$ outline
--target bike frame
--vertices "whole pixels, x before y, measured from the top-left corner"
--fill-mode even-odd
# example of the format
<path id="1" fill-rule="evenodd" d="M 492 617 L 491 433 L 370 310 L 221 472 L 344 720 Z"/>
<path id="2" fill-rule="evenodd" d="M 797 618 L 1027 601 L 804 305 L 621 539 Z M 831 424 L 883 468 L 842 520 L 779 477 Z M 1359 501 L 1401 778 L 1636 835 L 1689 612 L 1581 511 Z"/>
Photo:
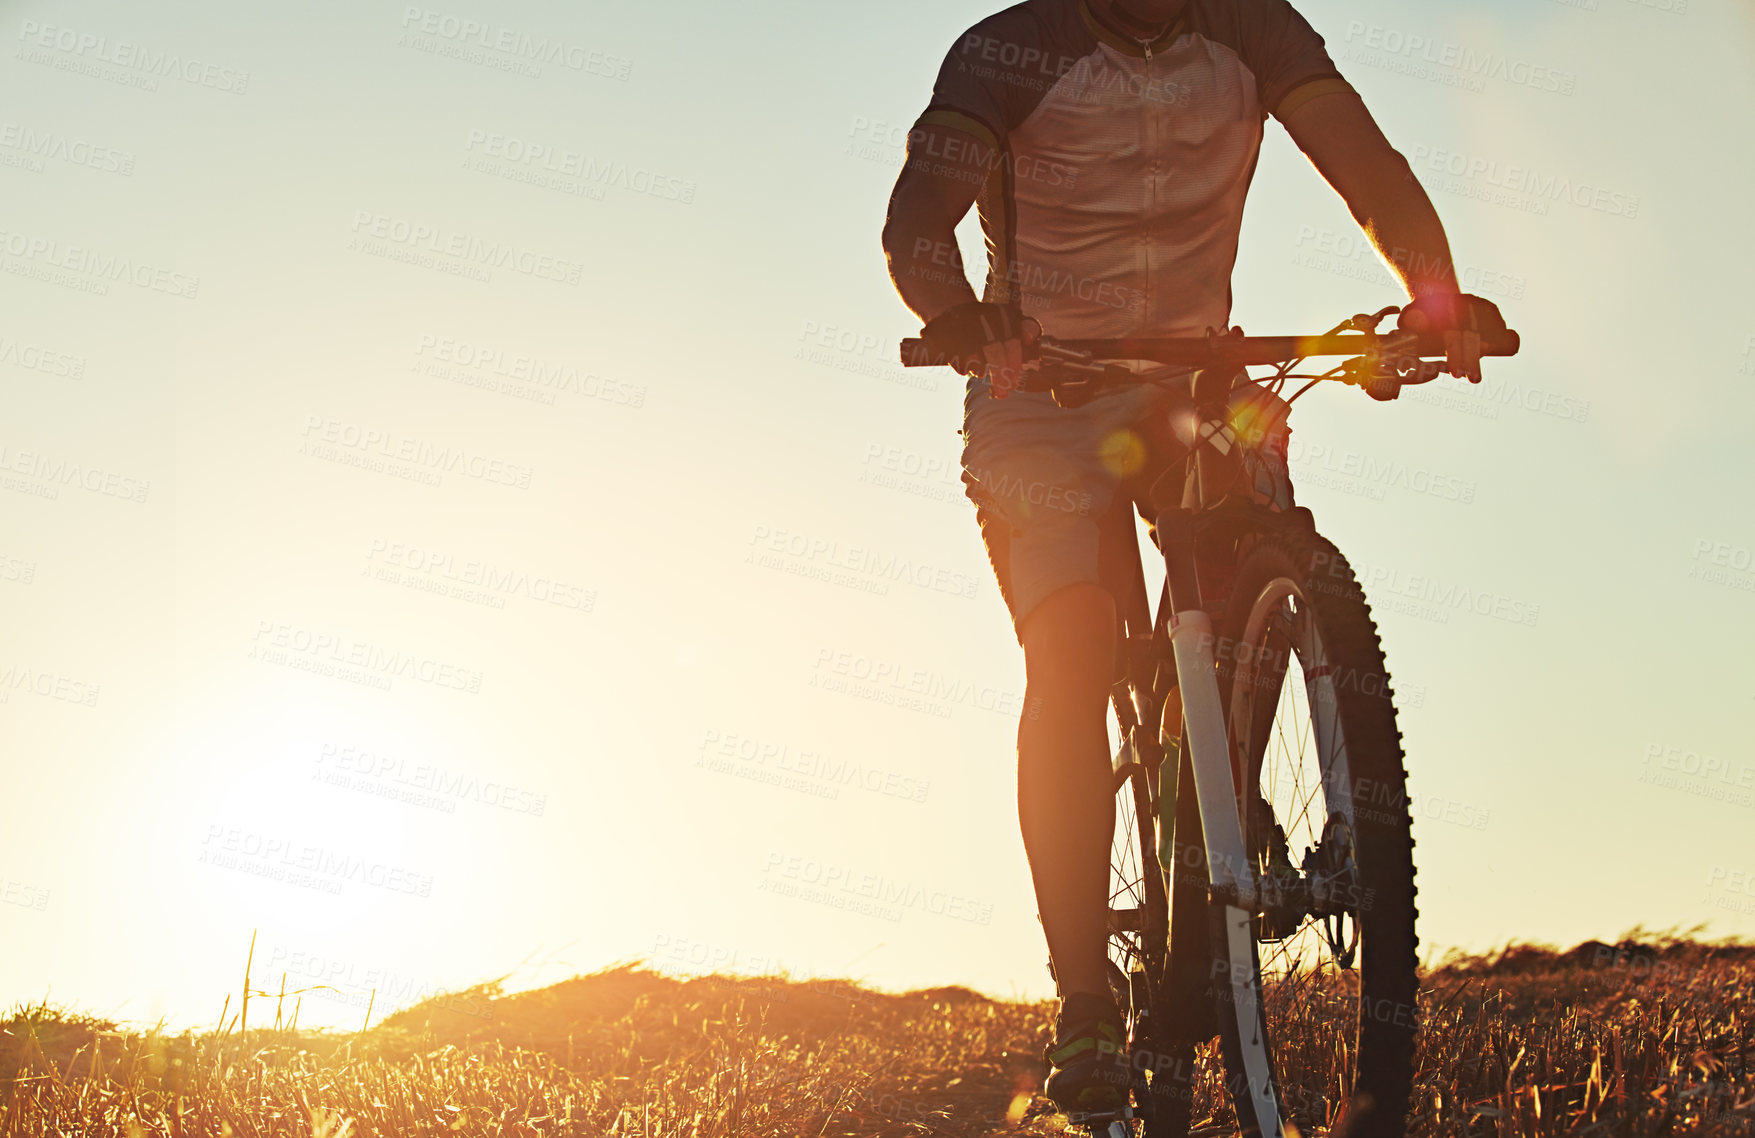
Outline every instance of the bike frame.
<path id="1" fill-rule="evenodd" d="M 1211 508 L 1203 499 L 1200 447 L 1233 443 L 1223 421 L 1213 420 L 1199 426 L 1187 463 L 1185 505 L 1156 511 L 1155 521 L 1167 571 L 1156 621 L 1147 605 L 1140 562 L 1133 558 L 1133 580 L 1122 621 L 1133 628 L 1152 627 L 1149 636 L 1129 638 L 1130 642 L 1145 641 L 1146 659 L 1163 656 L 1166 646 L 1175 663 L 1184 734 L 1200 818 L 1209 898 L 1224 904 L 1223 926 L 1229 959 L 1247 958 L 1253 951 L 1253 920 L 1264 899 L 1251 868 L 1239 808 L 1239 795 L 1232 771 L 1230 738 L 1219 683 L 1213 620 L 1202 600 L 1197 567 L 1197 520 Z M 1130 667 L 1125 688 L 1132 697 L 1124 701 L 1118 686 L 1114 702 L 1122 737 L 1111 764 L 1117 779 L 1135 763 L 1149 772 L 1159 867 L 1167 883 L 1175 871 L 1173 827 L 1174 797 L 1164 793 L 1164 778 L 1177 779 L 1177 771 L 1165 771 L 1165 749 L 1159 737 L 1161 707 L 1148 682 Z M 1265 1135 L 1279 1135 L 1283 1129 L 1269 1071 L 1249 1071 L 1248 1088 Z M 1239 1013 L 1254 1019 L 1261 992 L 1254 975 L 1226 966 L 1224 979 Z M 1142 927 L 1142 935 L 1157 935 Z"/>
<path id="2" fill-rule="evenodd" d="M 1163 596 L 1155 620 L 1147 602 L 1141 562 L 1135 556 L 1120 618 L 1127 647 L 1144 646 L 1148 662 L 1162 657 L 1166 640 L 1175 665 L 1183 724 L 1203 840 L 1209 899 L 1223 906 L 1222 926 L 1227 962 L 1225 980 L 1239 1021 L 1254 1023 L 1261 1011 L 1258 970 L 1232 967 L 1229 962 L 1255 959 L 1254 918 L 1272 898 L 1252 870 L 1240 809 L 1242 791 L 1233 772 L 1231 740 L 1220 685 L 1213 619 L 1201 594 L 1198 566 L 1202 523 L 1223 509 L 1247 448 L 1212 398 L 1215 377 L 1226 390 L 1241 366 L 1283 364 L 1282 377 L 1295 359 L 1319 355 L 1355 357 L 1326 376 L 1363 387 L 1377 399 L 1395 399 L 1403 384 L 1429 382 L 1440 370 L 1421 357 L 1443 354 L 1442 338 L 1402 332 L 1380 337 L 1375 326 L 1396 308 L 1354 319 L 1321 337 L 1254 337 L 1210 332 L 1206 338 L 1042 342 L 1041 359 L 1059 370 L 1069 387 L 1122 380 L 1128 374 L 1102 362 L 1134 359 L 1203 370 L 1184 381 L 1199 415 L 1177 417 L 1175 434 L 1186 450 L 1181 504 L 1150 503 L 1166 568 Z M 1174 798 L 1163 793 L 1164 755 L 1155 679 L 1142 673 L 1131 650 L 1112 700 L 1122 738 L 1111 765 L 1117 780 L 1135 764 L 1149 773 L 1159 867 L 1168 882 L 1175 871 L 1173 827 Z M 1260 1048 L 1243 1048 L 1249 1098 L 1263 1134 L 1279 1137 L 1286 1129 L 1265 1054 Z M 1345 778 L 1346 755 L 1332 753 L 1331 732 L 1320 731 L 1317 757 L 1325 782 Z M 903 363 L 921 367 L 948 362 L 917 339 L 902 343 Z M 1514 355 L 1520 346 L 1516 332 L 1504 330 L 1482 338 L 1483 355 Z M 1124 1138 L 1134 1110 L 1128 1106 L 1118 1116 L 1077 1120 Z M 1316 676 L 1311 714 L 1323 703 L 1319 691 L 1332 680 Z M 1140 921 L 1141 940 L 1155 940 L 1159 933 Z M 1220 482 L 1216 475 L 1228 469 L 1232 477 Z"/>
<path id="3" fill-rule="evenodd" d="M 1203 836 L 1210 897 L 1225 904 L 1223 927 L 1232 960 L 1253 951 L 1253 917 L 1262 901 L 1250 864 L 1239 809 L 1238 790 L 1232 772 L 1230 741 L 1219 685 L 1212 618 L 1202 605 L 1196 568 L 1194 512 L 1181 508 L 1161 511 L 1156 519 L 1167 570 L 1164 606 L 1168 609 L 1168 635 L 1174 655 L 1183 720 Z M 1272 1081 L 1266 1068 L 1249 1072 L 1248 1087 L 1265 1134 L 1280 1135 L 1279 1107 L 1272 1094 Z M 1255 1017 L 1261 992 L 1255 978 L 1227 966 L 1225 979 L 1240 1016 Z M 1174 871 L 1173 848 L 1163 824 L 1167 801 L 1160 792 L 1155 803 L 1159 816 L 1159 865 L 1166 874 Z"/>

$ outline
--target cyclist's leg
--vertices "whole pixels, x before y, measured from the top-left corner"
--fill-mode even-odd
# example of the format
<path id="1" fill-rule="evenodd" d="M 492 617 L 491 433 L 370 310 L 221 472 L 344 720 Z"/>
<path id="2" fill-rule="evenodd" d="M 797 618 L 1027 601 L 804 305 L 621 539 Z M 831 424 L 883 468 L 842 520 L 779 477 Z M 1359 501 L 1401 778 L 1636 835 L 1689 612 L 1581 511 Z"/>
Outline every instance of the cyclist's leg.
<path id="1" fill-rule="evenodd" d="M 1016 505 L 1007 512 L 984 490 L 1004 484 L 997 467 L 986 467 L 985 480 L 967 476 L 997 578 L 1025 650 L 1028 689 L 1019 727 L 1018 811 L 1041 918 L 1062 1001 L 1050 1046 L 1043 1052 L 1051 1071 L 1043 1089 L 1063 1110 L 1110 1110 L 1125 1099 L 1128 1072 L 1120 1057 L 1127 1030 L 1108 988 L 1105 951 L 1110 835 L 1114 826 L 1113 788 L 1106 758 L 1106 697 L 1114 666 L 1115 606 L 1112 593 L 1066 555 L 1098 545 L 1095 535 L 1063 516 L 1049 526 L 1057 539 L 1044 544 L 1041 517 Z M 1013 578 L 1014 547 L 1024 572 Z M 1007 513 L 1025 526 L 1014 529 Z"/>
<path id="2" fill-rule="evenodd" d="M 1110 538 L 1121 483 L 1137 470 L 1131 429 L 1150 400 L 1150 392 L 1122 393 L 1073 410 L 1058 408 L 1044 394 L 1016 393 L 1004 401 L 987 400 L 984 383 L 975 382 L 966 403 L 964 468 L 993 566 L 1025 652 L 1028 690 L 1019 729 L 1019 815 L 1044 930 L 1062 997 L 1080 992 L 1108 997 L 1105 944 L 1109 865 L 1114 803 L 1108 760 L 1107 700 L 1115 669 L 1116 602 L 1103 571 Z"/>
<path id="3" fill-rule="evenodd" d="M 1062 588 L 1037 604 L 1019 627 L 1026 660 L 1027 690 L 1018 736 L 1018 812 L 1040 916 L 1062 998 L 1082 992 L 1107 997 L 1105 938 L 1110 839 L 1114 828 L 1114 799 L 1108 759 L 1107 702 L 1115 661 L 1115 603 L 1108 590 L 1098 583 L 1075 583 Z"/>

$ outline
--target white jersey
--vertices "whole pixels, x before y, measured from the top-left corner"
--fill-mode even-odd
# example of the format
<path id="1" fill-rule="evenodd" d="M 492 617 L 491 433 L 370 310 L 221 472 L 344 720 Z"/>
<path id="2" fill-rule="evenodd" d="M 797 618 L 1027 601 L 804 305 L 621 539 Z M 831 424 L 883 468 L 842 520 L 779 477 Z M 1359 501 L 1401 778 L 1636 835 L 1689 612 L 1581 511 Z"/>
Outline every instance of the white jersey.
<path id="1" fill-rule="evenodd" d="M 948 54 L 920 126 L 936 124 L 960 129 L 990 151 L 990 173 L 976 200 L 990 255 L 984 299 L 1017 304 L 1059 339 L 1199 334 L 1229 324 L 1230 288 L 1244 201 L 1256 165 L 1266 114 L 1284 115 L 1307 99 L 1347 87 L 1313 29 L 1283 0 L 1192 0 L 1178 22 L 1153 42 L 1134 40 L 1081 0 L 1028 0 L 974 25 Z"/>

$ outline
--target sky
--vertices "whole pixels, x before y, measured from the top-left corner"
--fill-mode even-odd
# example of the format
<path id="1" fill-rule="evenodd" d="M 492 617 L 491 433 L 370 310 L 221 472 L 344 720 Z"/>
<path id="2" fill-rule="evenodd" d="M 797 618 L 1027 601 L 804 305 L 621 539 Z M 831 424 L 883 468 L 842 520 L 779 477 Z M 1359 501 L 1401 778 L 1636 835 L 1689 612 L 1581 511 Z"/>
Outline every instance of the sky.
<path id="1" fill-rule="evenodd" d="M 525 988 L 632 959 L 668 971 L 846 977 L 889 989 L 960 983 L 1000 997 L 1052 994 L 1015 818 L 1013 761 L 1022 662 L 956 477 L 961 380 L 895 364 L 895 341 L 918 330 L 887 279 L 877 238 L 905 136 L 948 46 L 991 7 L 972 2 L 678 4 L 335 0 L 277 6 L 0 3 L 0 651 L 0 1007 L 41 999 L 132 1023 L 212 1024 L 242 986 L 304 992 L 300 1023 L 343 1027 L 487 979 Z M 1746 438 L 1755 412 L 1755 232 L 1746 191 L 1755 178 L 1755 13 L 1729 0 L 1303 0 L 1302 10 L 1433 196 L 1469 286 L 1500 304 L 1525 345 L 1476 388 L 1448 379 L 1388 405 L 1336 387 L 1307 395 L 1293 418 L 1297 493 L 1365 581 L 1395 678 L 1414 806 L 1423 952 L 1614 937 L 1637 925 L 1755 935 L 1755 680 L 1741 643 L 1755 635 L 1755 475 Z M 1243 229 L 1232 320 L 1254 333 L 1312 332 L 1401 299 L 1337 198 L 1271 123 Z"/>

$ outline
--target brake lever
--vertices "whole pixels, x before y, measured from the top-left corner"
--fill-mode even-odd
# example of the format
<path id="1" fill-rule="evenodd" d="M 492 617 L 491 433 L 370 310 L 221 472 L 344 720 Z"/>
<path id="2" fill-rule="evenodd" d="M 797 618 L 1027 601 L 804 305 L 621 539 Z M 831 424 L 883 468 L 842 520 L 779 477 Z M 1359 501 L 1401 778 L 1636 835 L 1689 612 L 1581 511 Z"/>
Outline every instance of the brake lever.
<path id="1" fill-rule="evenodd" d="M 1379 401 L 1395 401 L 1401 393 L 1402 381 L 1398 375 L 1380 375 L 1372 377 L 1362 385 L 1367 394 L 1373 399 Z"/>
<path id="2" fill-rule="evenodd" d="M 1056 377 L 1049 382 L 1048 389 L 1055 404 L 1063 409 L 1077 409 L 1088 403 L 1101 385 L 1101 376 L 1085 374 L 1075 378 Z"/>
<path id="3" fill-rule="evenodd" d="M 1354 330 L 1375 334 L 1380 324 L 1390 316 L 1398 314 L 1402 309 L 1398 306 L 1391 305 L 1383 308 L 1372 314 L 1357 314 L 1347 323 Z"/>
<path id="4" fill-rule="evenodd" d="M 1051 340 L 1043 338 L 1034 345 L 1036 358 L 1040 362 L 1053 362 L 1059 364 L 1088 365 L 1095 366 L 1095 358 L 1093 354 L 1066 348 Z"/>
<path id="5" fill-rule="evenodd" d="M 1057 405 L 1066 410 L 1084 406 L 1105 385 L 1126 376 L 1126 370 L 1112 363 L 1098 362 L 1092 353 L 1065 348 L 1046 339 L 1037 342 L 1036 376 L 1024 384 L 1028 390 L 1048 390 Z"/>
<path id="6" fill-rule="evenodd" d="M 1381 354 L 1393 367 L 1403 385 L 1415 385 L 1430 382 L 1443 373 L 1443 364 L 1417 355 L 1418 334 L 1404 331 L 1387 338 Z"/>
<path id="7" fill-rule="evenodd" d="M 1402 387 L 1430 382 L 1442 373 L 1442 365 L 1411 353 L 1417 349 L 1419 337 L 1412 332 L 1400 331 L 1381 338 L 1371 353 L 1347 361 L 1342 367 L 1344 382 L 1362 388 L 1373 400 L 1392 401 L 1399 397 Z M 1374 317 L 1356 317 L 1354 321 L 1373 321 L 1382 319 L 1381 313 Z"/>
<path id="8" fill-rule="evenodd" d="M 1113 383 L 1125 381 L 1129 375 L 1126 369 L 1113 365 L 1064 364 L 1056 367 L 1048 376 L 1046 385 L 1056 404 L 1064 409 L 1075 409 L 1088 403 L 1097 393 Z"/>

